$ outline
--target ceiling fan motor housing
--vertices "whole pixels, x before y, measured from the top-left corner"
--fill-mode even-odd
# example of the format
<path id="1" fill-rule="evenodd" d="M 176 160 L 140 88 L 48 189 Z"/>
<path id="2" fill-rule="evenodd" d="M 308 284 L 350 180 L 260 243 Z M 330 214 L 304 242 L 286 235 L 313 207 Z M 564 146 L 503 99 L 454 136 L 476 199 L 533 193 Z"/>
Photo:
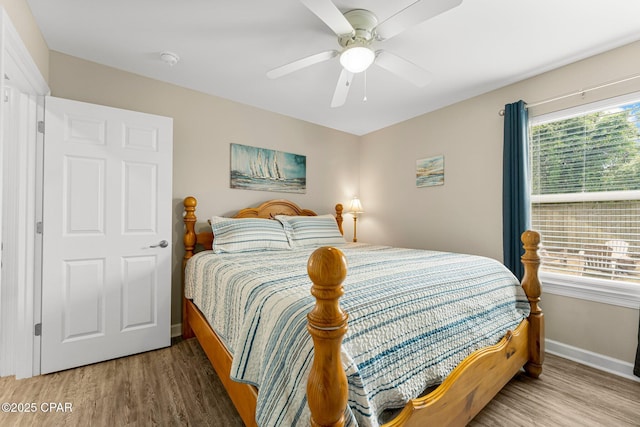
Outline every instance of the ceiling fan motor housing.
<path id="1" fill-rule="evenodd" d="M 355 43 L 362 45 L 367 45 L 371 43 L 375 37 L 374 30 L 378 23 L 378 20 L 374 13 L 370 11 L 362 9 L 355 9 L 344 13 L 345 18 L 347 19 L 354 29 L 354 33 L 345 35 L 339 37 L 339 44 L 343 47 L 347 47 Z"/>

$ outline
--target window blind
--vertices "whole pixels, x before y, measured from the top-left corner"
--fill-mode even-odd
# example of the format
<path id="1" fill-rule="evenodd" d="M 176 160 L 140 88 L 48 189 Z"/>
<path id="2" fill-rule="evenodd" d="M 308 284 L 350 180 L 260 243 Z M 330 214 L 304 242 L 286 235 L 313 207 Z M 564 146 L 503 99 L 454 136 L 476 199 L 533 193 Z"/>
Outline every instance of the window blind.
<path id="1" fill-rule="evenodd" d="M 600 109 L 572 113 L 567 116 L 558 115 L 552 120 L 531 124 L 530 135 L 532 226 L 542 234 L 541 262 L 543 270 L 559 273 L 636 282 L 640 285 L 640 101 L 638 96 L 638 101 L 606 106 Z"/>

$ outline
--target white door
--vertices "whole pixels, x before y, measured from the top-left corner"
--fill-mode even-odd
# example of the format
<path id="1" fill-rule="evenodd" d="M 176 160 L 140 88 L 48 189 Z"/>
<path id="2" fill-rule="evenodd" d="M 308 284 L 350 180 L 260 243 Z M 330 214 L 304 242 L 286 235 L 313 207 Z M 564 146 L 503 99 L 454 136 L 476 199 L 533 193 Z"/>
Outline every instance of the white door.
<path id="1" fill-rule="evenodd" d="M 45 103 L 44 175 L 43 196 L 43 256 L 41 370 L 43 374 L 150 350 L 170 345 L 171 225 L 172 203 L 172 119 L 47 96 Z"/>

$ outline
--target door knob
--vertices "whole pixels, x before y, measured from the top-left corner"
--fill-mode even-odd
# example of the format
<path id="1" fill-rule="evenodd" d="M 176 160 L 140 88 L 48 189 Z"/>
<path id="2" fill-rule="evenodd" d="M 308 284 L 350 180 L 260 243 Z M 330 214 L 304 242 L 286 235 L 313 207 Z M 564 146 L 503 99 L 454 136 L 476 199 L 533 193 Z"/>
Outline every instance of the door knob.
<path id="1" fill-rule="evenodd" d="M 158 244 L 149 246 L 151 248 L 159 247 L 164 248 L 168 246 L 168 242 L 165 240 L 161 240 Z"/>

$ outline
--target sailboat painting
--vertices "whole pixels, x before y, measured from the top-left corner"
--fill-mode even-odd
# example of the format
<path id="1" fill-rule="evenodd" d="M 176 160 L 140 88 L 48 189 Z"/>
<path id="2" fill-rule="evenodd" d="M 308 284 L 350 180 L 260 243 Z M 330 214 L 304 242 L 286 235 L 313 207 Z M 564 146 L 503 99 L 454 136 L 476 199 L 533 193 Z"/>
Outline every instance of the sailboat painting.
<path id="1" fill-rule="evenodd" d="M 230 178 L 231 188 L 240 189 L 294 193 L 306 193 L 306 156 L 261 148 L 231 143 L 231 169 Z"/>
<path id="2" fill-rule="evenodd" d="M 444 184 L 444 156 L 440 155 L 440 156 L 417 160 L 416 165 L 416 183 L 417 187 L 424 187 L 442 185 Z"/>

